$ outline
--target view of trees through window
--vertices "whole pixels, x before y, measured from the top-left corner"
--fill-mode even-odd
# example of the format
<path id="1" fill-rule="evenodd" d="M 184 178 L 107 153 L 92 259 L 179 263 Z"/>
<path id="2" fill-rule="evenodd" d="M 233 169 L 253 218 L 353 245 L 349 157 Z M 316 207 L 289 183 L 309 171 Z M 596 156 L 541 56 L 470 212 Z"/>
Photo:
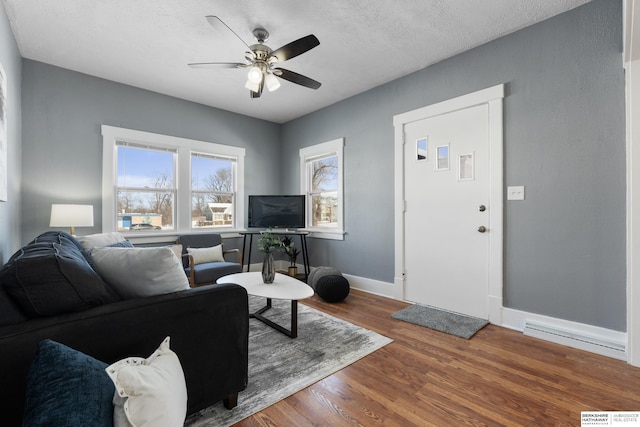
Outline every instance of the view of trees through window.
<path id="1" fill-rule="evenodd" d="M 137 145 L 123 142 L 117 144 L 117 230 L 122 231 L 153 230 L 175 230 L 175 225 L 177 190 L 176 165 L 177 150 Z M 191 228 L 216 227 L 229 227 L 234 225 L 234 160 L 205 154 L 191 153 Z"/>
<path id="2" fill-rule="evenodd" d="M 338 203 L 338 155 L 331 155 L 319 159 L 311 160 L 309 164 L 311 177 L 310 202 L 311 210 L 310 215 L 312 226 L 317 227 L 337 227 L 338 223 L 337 213 Z"/>
<path id="3" fill-rule="evenodd" d="M 192 181 L 192 203 L 191 207 L 192 217 L 192 227 L 196 228 L 209 227 L 228 227 L 233 225 L 234 213 L 234 199 L 233 161 L 230 159 L 217 157 L 204 154 L 192 153 L 191 159 Z"/>
<path id="4" fill-rule="evenodd" d="M 175 150 L 162 150 L 131 144 L 122 143 L 117 146 L 117 226 L 118 231 L 174 229 L 176 189 L 175 176 Z"/>

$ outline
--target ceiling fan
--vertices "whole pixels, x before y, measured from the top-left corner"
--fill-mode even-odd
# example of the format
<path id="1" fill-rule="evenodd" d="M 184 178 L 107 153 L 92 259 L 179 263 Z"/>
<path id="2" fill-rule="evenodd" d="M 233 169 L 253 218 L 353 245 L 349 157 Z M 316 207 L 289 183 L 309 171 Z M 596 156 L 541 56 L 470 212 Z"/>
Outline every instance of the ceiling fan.
<path id="1" fill-rule="evenodd" d="M 303 37 L 274 50 L 263 44 L 269 37 L 268 31 L 262 28 L 253 29 L 253 35 L 257 38 L 258 44 L 249 45 L 217 16 L 206 16 L 207 21 L 215 28 L 224 28 L 232 33 L 249 49 L 245 54 L 245 63 L 224 62 L 210 62 L 188 63 L 191 68 L 249 68 L 248 77 L 245 87 L 249 89 L 251 98 L 260 98 L 265 84 L 270 92 L 280 87 L 277 77 L 302 86 L 313 89 L 319 89 L 321 83 L 308 77 L 280 67 L 275 67 L 278 63 L 286 61 L 312 49 L 320 44 L 319 40 L 313 35 Z"/>

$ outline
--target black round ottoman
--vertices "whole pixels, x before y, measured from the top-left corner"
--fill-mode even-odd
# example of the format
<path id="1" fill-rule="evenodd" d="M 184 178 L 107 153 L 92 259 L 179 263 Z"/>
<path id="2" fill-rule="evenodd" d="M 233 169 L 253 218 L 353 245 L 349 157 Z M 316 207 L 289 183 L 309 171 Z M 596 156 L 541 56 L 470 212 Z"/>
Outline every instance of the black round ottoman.
<path id="1" fill-rule="evenodd" d="M 334 268 L 325 266 L 321 266 L 313 269 L 310 273 L 307 280 L 307 284 L 315 290 L 318 282 L 322 277 L 329 275 L 335 275 L 342 276 L 341 272 Z"/>
<path id="2" fill-rule="evenodd" d="M 316 293 L 324 300 L 327 302 L 338 302 L 343 300 L 349 295 L 350 288 L 348 280 L 341 275 L 327 275 L 322 277 L 317 281 L 315 289 Z"/>

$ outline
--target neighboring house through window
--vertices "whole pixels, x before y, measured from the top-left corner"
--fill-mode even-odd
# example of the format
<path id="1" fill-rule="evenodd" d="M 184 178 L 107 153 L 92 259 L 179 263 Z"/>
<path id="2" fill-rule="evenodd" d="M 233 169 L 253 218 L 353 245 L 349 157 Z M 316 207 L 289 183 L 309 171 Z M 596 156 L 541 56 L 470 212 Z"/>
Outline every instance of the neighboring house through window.
<path id="1" fill-rule="evenodd" d="M 244 228 L 244 188 L 243 177 L 245 149 L 241 148 L 103 125 L 103 231 L 138 232 L 143 231 L 181 233 L 203 229 L 214 229 L 219 232 Z"/>
<path id="2" fill-rule="evenodd" d="M 197 152 L 191 152 L 191 200 L 192 228 L 205 228 L 228 227 L 235 228 L 234 203 L 236 195 L 234 189 L 236 161 L 233 157 L 223 156 Z"/>
<path id="3" fill-rule="evenodd" d="M 115 196 L 116 210 L 116 231 L 174 230 L 175 219 L 176 183 L 176 165 L 177 149 L 150 145 L 121 140 L 115 142 L 116 158 Z"/>
<path id="4" fill-rule="evenodd" d="M 313 237 L 343 240 L 344 236 L 343 201 L 343 155 L 344 139 L 340 138 L 332 141 L 300 149 L 301 192 L 306 195 L 307 205 L 307 228 Z"/>

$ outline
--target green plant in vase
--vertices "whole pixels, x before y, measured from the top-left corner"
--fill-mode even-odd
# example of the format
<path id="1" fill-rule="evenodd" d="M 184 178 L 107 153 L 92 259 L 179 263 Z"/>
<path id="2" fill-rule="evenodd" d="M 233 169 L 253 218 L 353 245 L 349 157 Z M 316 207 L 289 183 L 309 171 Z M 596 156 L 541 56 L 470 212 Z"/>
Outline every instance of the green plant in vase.
<path id="1" fill-rule="evenodd" d="M 283 250 L 282 240 L 277 236 L 273 235 L 270 229 L 265 230 L 267 231 L 262 232 L 260 237 L 258 240 L 258 250 L 265 254 L 263 262 L 262 272 L 263 282 L 266 284 L 272 284 L 275 278 L 275 269 L 273 259 L 273 253 L 278 252 Z"/>
<path id="2" fill-rule="evenodd" d="M 288 270 L 289 276 L 294 277 L 297 275 L 297 267 L 296 263 L 297 257 L 300 253 L 300 250 L 296 248 L 292 238 L 286 235 L 282 240 L 282 246 L 285 253 L 288 256 L 290 263 Z"/>

